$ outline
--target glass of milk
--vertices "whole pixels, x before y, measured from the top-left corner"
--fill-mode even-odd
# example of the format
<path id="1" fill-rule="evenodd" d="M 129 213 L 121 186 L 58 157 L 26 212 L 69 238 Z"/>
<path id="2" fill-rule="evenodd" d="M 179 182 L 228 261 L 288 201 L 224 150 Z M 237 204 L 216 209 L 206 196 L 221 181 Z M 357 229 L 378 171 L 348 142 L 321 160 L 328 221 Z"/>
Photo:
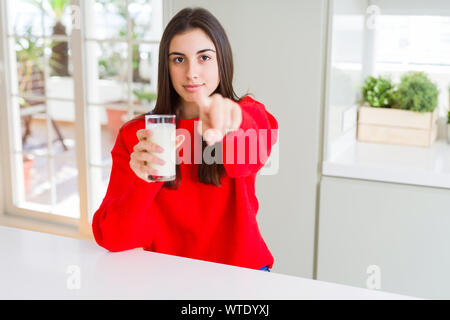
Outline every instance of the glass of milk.
<path id="1" fill-rule="evenodd" d="M 176 177 L 176 115 L 152 115 L 154 114 L 145 116 L 146 129 L 150 129 L 153 133 L 148 140 L 156 144 L 165 150 L 161 153 L 155 153 L 155 155 L 165 161 L 165 165 L 153 164 L 155 163 L 148 164 L 155 169 L 159 171 L 157 176 L 151 175 L 147 176 L 150 181 L 173 181 Z"/>

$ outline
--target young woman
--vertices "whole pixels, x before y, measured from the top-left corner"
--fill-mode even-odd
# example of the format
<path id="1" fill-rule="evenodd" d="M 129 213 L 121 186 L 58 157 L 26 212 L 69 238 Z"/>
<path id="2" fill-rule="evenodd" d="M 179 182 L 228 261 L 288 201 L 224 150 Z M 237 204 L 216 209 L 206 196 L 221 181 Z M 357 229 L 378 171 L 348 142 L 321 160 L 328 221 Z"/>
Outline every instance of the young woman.
<path id="1" fill-rule="evenodd" d="M 232 51 L 224 29 L 211 13 L 201 8 L 187 8 L 182 10 L 168 23 L 160 42 L 157 102 L 152 114 L 176 114 L 177 132 L 189 133 L 177 135 L 177 152 L 179 159 L 192 158 L 184 162 L 177 161 L 175 182 L 151 182 L 147 177 L 158 174 L 151 164 L 163 164 L 158 155 L 162 147 L 150 142 L 151 131 L 145 130 L 144 115 L 129 121 L 120 130 L 111 153 L 113 161 L 109 185 L 103 202 L 94 215 L 92 225 L 94 236 L 99 245 L 111 251 L 120 251 L 140 247 L 151 251 L 249 268 L 270 271 L 274 260 L 260 233 L 256 218 L 258 203 L 255 193 L 255 180 L 258 170 L 262 168 L 277 137 L 278 123 L 262 104 L 248 96 L 238 98 L 232 88 L 233 70 Z M 194 149 L 195 140 L 190 137 L 200 136 L 202 151 L 211 151 L 214 156 L 221 151 L 220 161 L 195 163 L 193 151 L 190 156 L 183 153 Z M 243 161 L 229 161 L 225 155 L 230 151 L 236 152 L 244 150 Z M 257 144 L 250 143 L 250 137 L 257 138 Z M 261 133 L 252 135 L 247 132 Z"/>

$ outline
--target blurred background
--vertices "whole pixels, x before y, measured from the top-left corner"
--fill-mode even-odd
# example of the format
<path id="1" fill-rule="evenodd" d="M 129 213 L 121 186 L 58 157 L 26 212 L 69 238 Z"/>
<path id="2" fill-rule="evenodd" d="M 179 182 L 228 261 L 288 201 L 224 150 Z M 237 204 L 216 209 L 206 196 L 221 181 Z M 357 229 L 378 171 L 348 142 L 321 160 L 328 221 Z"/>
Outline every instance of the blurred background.
<path id="1" fill-rule="evenodd" d="M 268 162 L 257 177 L 257 194 L 260 206 L 257 218 L 261 232 L 275 258 L 274 272 L 369 288 L 369 278 L 376 269 L 381 290 L 426 298 L 449 298 L 450 238 L 450 217 L 447 209 L 450 196 L 450 118 L 449 107 L 450 75 L 450 3 L 446 0 L 288 0 L 278 1 L 260 0 L 232 1 L 206 0 L 5 0 L 0 3 L 0 136 L 2 156 L 0 160 L 0 224 L 91 240 L 91 219 L 106 193 L 111 167 L 111 151 L 119 128 L 128 119 L 152 109 L 156 99 L 159 42 L 165 25 L 181 8 L 201 6 L 209 10 L 222 22 L 232 46 L 235 67 L 234 86 L 238 96 L 250 91 L 279 121 L 279 140 Z"/>

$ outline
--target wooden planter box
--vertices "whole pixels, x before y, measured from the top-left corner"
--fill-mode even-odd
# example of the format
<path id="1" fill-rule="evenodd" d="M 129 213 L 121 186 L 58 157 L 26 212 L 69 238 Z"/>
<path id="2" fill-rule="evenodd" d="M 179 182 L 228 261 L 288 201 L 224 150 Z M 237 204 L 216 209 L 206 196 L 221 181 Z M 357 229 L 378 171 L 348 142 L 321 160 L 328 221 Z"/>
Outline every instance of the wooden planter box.
<path id="1" fill-rule="evenodd" d="M 377 108 L 361 106 L 358 111 L 358 122 L 357 139 L 361 141 L 391 144 L 397 144 L 415 146 L 429 147 L 435 141 L 437 134 L 437 108 L 434 112 L 422 113 L 405 110 L 385 108 Z"/>

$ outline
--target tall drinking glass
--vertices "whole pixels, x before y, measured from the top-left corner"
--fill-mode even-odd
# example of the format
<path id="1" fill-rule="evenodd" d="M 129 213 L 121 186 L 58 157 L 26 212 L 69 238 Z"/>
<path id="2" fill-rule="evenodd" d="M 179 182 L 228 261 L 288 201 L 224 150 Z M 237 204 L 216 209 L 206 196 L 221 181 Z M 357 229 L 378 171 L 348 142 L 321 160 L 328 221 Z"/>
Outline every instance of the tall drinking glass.
<path id="1" fill-rule="evenodd" d="M 157 182 L 162 181 L 173 181 L 176 177 L 176 115 L 146 115 L 145 117 L 146 129 L 150 129 L 153 133 L 149 139 L 151 142 L 156 144 L 165 150 L 161 153 L 155 153 L 156 156 L 164 160 L 166 164 L 162 165 L 152 163 L 150 166 L 158 171 L 158 176 L 150 175 L 148 176 L 148 180 Z"/>

